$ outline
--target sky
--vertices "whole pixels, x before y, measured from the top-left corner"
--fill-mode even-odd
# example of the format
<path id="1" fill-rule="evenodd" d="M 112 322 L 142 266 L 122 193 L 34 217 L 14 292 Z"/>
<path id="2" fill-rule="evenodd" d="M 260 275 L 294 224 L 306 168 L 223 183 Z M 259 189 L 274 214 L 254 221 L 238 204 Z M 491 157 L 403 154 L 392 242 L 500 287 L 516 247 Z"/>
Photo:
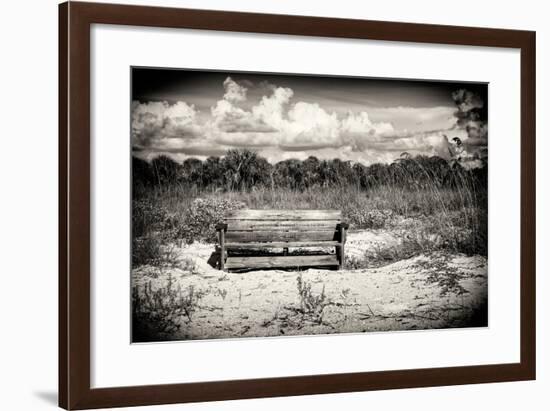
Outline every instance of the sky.
<path id="1" fill-rule="evenodd" d="M 132 68 L 131 138 L 133 154 L 141 158 L 151 159 L 159 155 L 167 155 L 180 162 L 190 157 L 204 159 L 210 156 L 222 156 L 230 148 L 247 148 L 255 151 L 272 163 L 291 158 L 304 159 L 312 155 L 322 159 L 338 158 L 344 161 L 360 162 L 366 165 L 392 162 L 404 152 L 414 155 L 436 155 L 448 159 L 457 153 L 475 166 L 487 157 L 487 105 L 488 85 L 480 83 L 470 83 L 317 76 L 146 68 Z M 455 137 L 462 141 L 458 148 Z"/>

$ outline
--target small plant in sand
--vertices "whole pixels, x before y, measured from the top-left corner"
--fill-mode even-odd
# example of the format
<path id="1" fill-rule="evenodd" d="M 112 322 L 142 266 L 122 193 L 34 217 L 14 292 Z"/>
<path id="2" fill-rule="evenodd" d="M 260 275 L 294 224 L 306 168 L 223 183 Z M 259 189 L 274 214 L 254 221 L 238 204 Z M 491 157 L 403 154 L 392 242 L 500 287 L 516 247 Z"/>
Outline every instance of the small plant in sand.
<path id="1" fill-rule="evenodd" d="M 321 293 L 317 295 L 313 293 L 311 284 L 303 279 L 301 273 L 297 278 L 297 288 L 300 300 L 300 310 L 303 315 L 311 318 L 315 323 L 322 324 L 323 312 L 325 307 L 330 304 L 325 292 L 325 287 L 324 283 Z"/>
<path id="2" fill-rule="evenodd" d="M 182 270 L 191 274 L 194 275 L 199 273 L 198 266 L 195 260 L 195 259 L 189 257 L 185 257 L 181 259 L 180 266 Z"/>
<path id="3" fill-rule="evenodd" d="M 226 295 L 227 297 L 227 293 L 228 293 L 226 289 L 218 289 L 218 294 L 225 302 Z"/>
<path id="4" fill-rule="evenodd" d="M 348 317 L 348 299 L 350 295 L 351 291 L 351 289 L 349 288 L 344 288 L 346 289 L 342 289 L 340 293 L 340 296 L 343 301 L 344 315 L 344 321 L 347 321 Z"/>
<path id="5" fill-rule="evenodd" d="M 196 309 L 198 301 L 202 298 L 203 293 L 196 291 L 191 284 L 184 292 L 180 286 L 174 287 L 172 276 L 169 275 L 166 285 L 153 289 L 151 281 L 147 282 L 143 287 L 135 286 L 132 291 L 133 333 L 133 340 L 137 342 L 146 341 L 162 340 L 179 330 L 181 326 L 182 317 L 187 317 L 188 321 L 192 321 L 192 315 Z"/>
<path id="6" fill-rule="evenodd" d="M 452 269 L 448 268 L 445 272 L 431 272 L 428 276 L 426 280 L 427 283 L 438 283 L 441 288 L 440 295 L 445 296 L 452 293 L 461 296 L 470 292 L 460 284 L 460 281 L 464 276 Z"/>
<path id="7" fill-rule="evenodd" d="M 441 289 L 440 294 L 442 297 L 447 296 L 450 294 L 454 294 L 458 296 L 463 296 L 470 292 L 461 285 L 460 281 L 466 277 L 465 273 L 461 272 L 456 268 L 448 265 L 449 259 L 450 258 L 446 257 L 441 260 L 431 261 L 419 261 L 414 265 L 427 271 L 426 284 L 438 284 Z"/>

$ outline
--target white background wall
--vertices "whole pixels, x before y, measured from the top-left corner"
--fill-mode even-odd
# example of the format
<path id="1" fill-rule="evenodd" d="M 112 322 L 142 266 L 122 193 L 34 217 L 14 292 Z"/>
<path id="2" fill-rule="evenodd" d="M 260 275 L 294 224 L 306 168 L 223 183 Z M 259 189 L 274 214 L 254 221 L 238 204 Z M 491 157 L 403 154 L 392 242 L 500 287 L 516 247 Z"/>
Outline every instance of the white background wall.
<path id="1" fill-rule="evenodd" d="M 2 186 L 0 201 L 0 321 L 0 408 L 7 410 L 39 410 L 56 408 L 57 384 L 57 2 L 53 0 L 27 0 L 2 3 L 0 16 L 0 181 Z M 548 388 L 550 384 L 550 360 L 546 347 L 550 346 L 549 304 L 550 281 L 548 276 L 550 240 L 545 230 L 550 228 L 549 216 L 542 211 L 550 209 L 550 191 L 545 177 L 550 173 L 550 165 L 544 154 L 549 150 L 550 122 L 546 114 L 550 109 L 545 93 L 549 91 L 550 55 L 550 30 L 545 2 L 526 0 L 516 2 L 465 0 L 459 2 L 390 0 L 367 2 L 348 0 L 329 1 L 233 0 L 229 2 L 218 0 L 170 0 L 153 2 L 134 0 L 133 3 L 243 11 L 294 14 L 524 29 L 537 30 L 537 52 L 538 236 L 537 280 L 538 296 L 538 381 L 529 382 L 313 396 L 152 407 L 142 409 L 216 410 L 341 409 L 351 410 L 368 409 L 446 410 L 483 409 L 514 410 L 522 408 L 537 410 L 548 408 Z"/>

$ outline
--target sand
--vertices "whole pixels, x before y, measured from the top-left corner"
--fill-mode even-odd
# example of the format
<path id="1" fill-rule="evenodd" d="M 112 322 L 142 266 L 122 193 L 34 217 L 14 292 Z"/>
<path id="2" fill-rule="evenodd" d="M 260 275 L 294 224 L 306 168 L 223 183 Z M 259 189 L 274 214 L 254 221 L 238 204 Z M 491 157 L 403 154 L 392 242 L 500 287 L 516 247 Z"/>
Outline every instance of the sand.
<path id="1" fill-rule="evenodd" d="M 239 273 L 225 273 L 211 266 L 215 244 L 195 243 L 174 249 L 178 260 L 177 267 L 156 268 L 144 266 L 133 271 L 133 285 L 140 288 L 150 282 L 153 289 L 166 285 L 170 276 L 174 285 L 187 294 L 191 288 L 197 297 L 189 316 L 181 316 L 176 319 L 179 329 L 167 335 L 159 335 L 158 339 L 173 340 L 279 336 L 290 335 L 348 333 L 399 330 L 412 330 L 485 325 L 487 300 L 487 261 L 485 257 L 443 253 L 433 253 L 395 262 L 379 268 L 336 271 L 332 270 L 312 269 L 302 271 L 262 270 Z M 345 254 L 359 257 L 368 249 L 400 243 L 398 237 L 386 230 L 349 232 Z M 298 291 L 297 279 L 300 275 L 306 284 L 310 284 L 312 297 L 326 296 L 312 311 L 305 309 Z"/>

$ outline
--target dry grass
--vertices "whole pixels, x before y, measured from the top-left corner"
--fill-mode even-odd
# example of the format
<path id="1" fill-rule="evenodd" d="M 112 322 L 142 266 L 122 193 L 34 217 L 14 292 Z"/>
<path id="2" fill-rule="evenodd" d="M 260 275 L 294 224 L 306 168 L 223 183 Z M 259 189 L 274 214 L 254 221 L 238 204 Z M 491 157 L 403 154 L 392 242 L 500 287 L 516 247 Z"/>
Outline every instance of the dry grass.
<path id="1" fill-rule="evenodd" d="M 198 301 L 202 298 L 203 293 L 197 292 L 193 286 L 189 286 L 183 291 L 179 285 L 175 285 L 170 275 L 167 282 L 163 287 L 153 288 L 150 281 L 142 287 L 134 286 L 132 292 L 132 310 L 133 314 L 132 339 L 135 342 L 150 341 L 156 339 L 161 340 L 167 336 L 172 334 L 181 328 L 184 316 L 190 323 L 193 314 L 197 307 Z"/>
<path id="2" fill-rule="evenodd" d="M 263 188 L 247 191 L 220 192 L 188 190 L 183 187 L 152 188 L 142 197 L 134 202 L 133 222 L 134 226 L 134 266 L 162 260 L 160 254 L 165 244 L 184 241 L 190 243 L 196 240 L 216 242 L 215 224 L 222 219 L 225 213 L 238 208 L 313 209 L 339 209 L 343 211 L 344 219 L 351 224 L 351 229 L 397 229 L 403 232 L 403 242 L 399 247 L 382 251 L 377 256 L 369 255 L 365 256 L 371 265 L 386 261 L 391 262 L 427 251 L 444 249 L 469 254 L 487 255 L 487 192 L 476 192 L 471 185 L 465 184 L 456 188 L 440 188 L 435 185 L 429 187 L 404 189 L 396 186 L 388 185 L 366 191 L 354 186 L 349 186 L 300 190 Z M 154 239 L 158 244 L 150 244 Z M 358 265 L 355 261 L 350 266 Z"/>
<path id="3" fill-rule="evenodd" d="M 185 184 L 177 179 L 167 184 L 136 184 L 133 201 L 133 266 L 151 264 L 156 265 L 168 263 L 165 251 L 170 244 L 181 242 L 191 243 L 198 240 L 212 243 L 216 241 L 215 225 L 229 212 L 238 208 L 311 209 L 340 209 L 352 229 L 389 229 L 400 231 L 403 237 L 399 246 L 385 249 L 374 255 L 366 255 L 364 259 L 370 265 L 394 261 L 428 251 L 443 250 L 473 254 L 487 255 L 487 189 L 482 180 L 486 168 L 471 173 L 457 164 L 450 165 L 441 159 L 420 157 L 396 162 L 389 165 L 374 165 L 366 169 L 337 161 L 320 163 L 315 175 L 320 182 L 311 185 L 302 184 L 293 189 L 297 177 L 287 179 L 275 185 L 265 184 L 267 174 L 256 182 L 254 178 L 239 189 L 226 189 L 214 184 L 198 185 L 202 180 L 195 176 Z M 320 179 L 330 170 L 334 171 L 336 181 Z M 360 266 L 366 263 L 360 261 L 350 261 L 351 266 Z M 252 167 L 247 175 L 254 171 L 259 173 L 260 168 Z M 306 162 L 298 164 L 304 170 L 308 170 Z M 247 159 L 250 153 L 242 152 Z M 366 170 L 371 174 L 360 174 Z"/>

